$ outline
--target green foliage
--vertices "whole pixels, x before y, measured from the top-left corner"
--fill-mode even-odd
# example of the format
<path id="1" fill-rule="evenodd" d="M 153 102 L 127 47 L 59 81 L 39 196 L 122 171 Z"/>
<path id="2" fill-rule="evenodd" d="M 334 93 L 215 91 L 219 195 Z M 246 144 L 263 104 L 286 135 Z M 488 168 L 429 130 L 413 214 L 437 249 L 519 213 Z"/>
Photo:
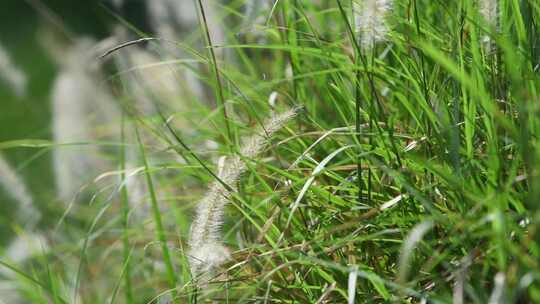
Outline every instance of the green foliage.
<path id="1" fill-rule="evenodd" d="M 165 102 L 153 96 L 160 113 L 140 115 L 129 106 L 135 97 L 118 73 L 108 78 L 128 116 L 121 140 L 92 142 L 121 152 L 105 154 L 121 169 L 110 172 L 105 184 L 94 185 L 93 195 L 63 215 L 55 201 L 47 204 L 50 223 L 58 223 L 51 235 L 51 247 L 39 260 L 21 265 L 0 264 L 17 273 L 21 291 L 37 302 L 71 303 L 74 295 L 67 292 L 74 283 L 83 303 L 145 303 L 173 295 L 177 303 L 213 301 L 226 303 L 347 303 L 352 272 L 358 279 L 353 290 L 357 303 L 420 303 L 486 303 L 498 292 L 503 292 L 501 303 L 540 303 L 540 182 L 538 162 L 540 155 L 540 81 L 537 70 L 540 65 L 540 5 L 534 0 L 499 0 L 500 20 L 498 28 L 491 27 L 480 17 L 475 1 L 444 1 L 412 0 L 395 1 L 389 20 L 389 38 L 367 53 L 355 44 L 351 1 L 320 1 L 280 0 L 264 13 L 264 21 L 247 28 L 241 28 L 243 1 L 228 1 L 220 12 L 227 25 L 227 45 L 214 47 L 215 54 L 196 44 L 208 42 L 206 25 L 186 40 L 174 45 L 203 63 L 196 71 L 211 96 L 218 96 L 219 102 L 207 102 L 189 94 Z M 224 241 L 233 257 L 202 287 L 189 274 L 187 240 L 194 204 L 207 190 L 217 171 L 217 158 L 236 153 L 242 137 L 249 136 L 272 110 L 267 98 L 277 91 L 276 110 L 302 104 L 303 112 L 276 135 L 262 158 L 248 160 L 248 172 L 242 177 L 225 215 Z M 125 179 L 132 175 L 147 178 L 149 192 L 137 206 L 129 205 Z M 0 142 L 0 150 L 61 149 L 60 143 L 34 139 Z M 126 170 L 126 150 L 140 148 L 141 170 Z M 133 214 L 151 205 L 153 214 L 139 222 Z M 171 69 L 192 70 L 190 62 L 170 62 Z M 490 49 L 481 42 L 486 34 L 494 43 Z M 140 141 L 134 140 L 130 125 L 141 133 Z M 156 41 L 150 43 L 164 54 L 168 51 Z M 204 144 L 207 140 L 218 142 L 217 150 Z M 65 256 L 79 264 L 69 269 Z M 150 66 L 137 68 L 130 73 L 144 73 Z M 505 279 L 498 285 L 496 277 Z"/>

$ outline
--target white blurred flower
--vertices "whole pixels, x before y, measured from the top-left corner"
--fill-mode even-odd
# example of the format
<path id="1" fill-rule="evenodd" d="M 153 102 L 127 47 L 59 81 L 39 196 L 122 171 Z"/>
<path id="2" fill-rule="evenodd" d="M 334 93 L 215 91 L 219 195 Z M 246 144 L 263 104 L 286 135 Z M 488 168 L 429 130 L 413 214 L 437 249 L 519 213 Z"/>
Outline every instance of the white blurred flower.
<path id="1" fill-rule="evenodd" d="M 3 80 L 7 85 L 17 96 L 22 97 L 26 95 L 27 83 L 27 77 L 25 73 L 18 67 L 13 63 L 9 54 L 5 48 L 0 43 L 0 80 Z"/>
<path id="2" fill-rule="evenodd" d="M 366 50 L 372 49 L 376 43 L 384 41 L 389 30 L 388 26 L 385 19 L 392 7 L 392 0 L 364 0 L 359 4 L 355 2 L 353 7 L 356 27 L 361 36 L 361 46 Z"/>

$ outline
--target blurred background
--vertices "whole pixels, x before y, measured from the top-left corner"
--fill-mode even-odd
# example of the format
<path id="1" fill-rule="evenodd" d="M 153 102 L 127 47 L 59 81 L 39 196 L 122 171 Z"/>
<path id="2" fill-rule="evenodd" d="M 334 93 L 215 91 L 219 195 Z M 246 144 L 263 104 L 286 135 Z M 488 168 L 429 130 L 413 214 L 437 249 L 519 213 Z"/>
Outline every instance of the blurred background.
<path id="1" fill-rule="evenodd" d="M 208 69 L 200 65 L 206 54 L 204 33 L 201 29 L 195 1 L 143 0 L 78 1 L 66 0 L 3 0 L 0 5 L 0 242 L 2 261 L 23 267 L 26 259 L 37 253 L 49 252 L 61 261 L 55 272 L 73 278 L 79 255 L 78 249 L 94 217 L 99 218 L 100 208 L 110 203 L 118 189 L 118 153 L 125 151 L 125 166 L 134 174 L 128 185 L 133 209 L 132 220 L 147 230 L 149 204 L 144 179 L 135 174 L 140 171 L 141 160 L 136 147 L 120 148 L 122 112 L 128 113 L 132 120 L 149 118 L 150 124 L 159 109 L 168 115 L 177 115 L 171 124 L 181 130 L 202 153 L 216 149 L 216 143 L 199 136 L 205 128 L 195 128 L 189 120 L 189 111 L 197 111 L 214 102 L 212 89 L 207 84 Z M 148 157 L 153 164 L 161 167 L 174 166 L 179 156 L 170 152 L 151 131 L 142 133 L 142 140 L 152 147 Z M 20 294 L 26 283 L 18 284 L 14 273 L 4 268 L 0 272 L 0 303 L 25 303 Z M 219 2 L 205 2 L 213 43 L 222 43 L 224 37 Z M 120 44 L 142 37 L 159 37 L 163 40 L 138 43 L 122 49 L 104 58 L 99 57 Z M 148 273 L 140 274 L 152 281 L 154 270 L 162 271 L 159 260 L 149 262 Z M 163 192 L 173 201 L 176 179 L 155 186 L 173 191 Z M 142 246 L 154 238 L 153 232 L 140 234 Z M 135 143 L 133 129 L 126 126 L 127 142 Z M 113 236 L 96 247 L 109 246 Z M 171 174 L 165 170 L 158 170 L 155 176 Z M 119 216 L 112 215 L 107 221 L 116 222 Z M 239 4 L 237 14 L 246 9 Z M 217 51 L 218 60 L 226 55 Z M 109 283 L 97 281 L 96 286 Z M 142 255 L 152 255 L 150 249 Z M 25 299 L 33 297 L 31 290 Z"/>
<path id="2" fill-rule="evenodd" d="M 204 83 L 196 78 L 198 72 L 183 72 L 179 75 L 171 62 L 164 68 L 153 68 L 136 75 L 138 69 L 145 65 L 159 65 L 165 58 L 190 61 L 195 56 L 181 50 L 174 43 L 179 40 L 193 48 L 192 52 L 203 52 L 197 9 L 193 1 L 144 0 L 108 1 L 28 0 L 29 1 L 7 0 L 1 3 L 0 55 L 2 75 L 0 83 L 0 142 L 8 142 L 22 139 L 67 142 L 107 139 L 118 134 L 119 116 L 121 106 L 117 98 L 125 93 L 118 90 L 121 81 L 131 94 L 140 94 L 136 103 L 139 114 L 151 114 L 154 99 L 177 99 L 167 104 L 173 107 L 192 97 L 187 92 L 195 94 L 199 101 L 205 102 L 214 95 L 203 90 Z M 1 242 L 7 242 L 10 228 L 19 197 L 10 193 L 8 184 L 15 178 L 22 182 L 41 212 L 50 212 L 47 204 L 56 204 L 60 200 L 70 200 L 79 188 L 100 170 L 77 172 L 96 165 L 100 161 L 77 158 L 72 153 L 60 151 L 55 158 L 53 148 L 35 149 L 1 149 L 1 155 L 16 177 L 6 178 L 0 194 Z M 166 45 L 142 43 L 120 51 L 121 56 L 112 55 L 103 59 L 97 58 L 111 48 L 124 42 L 148 36 L 156 36 L 170 40 Z M 215 40 L 219 43 L 223 38 L 222 28 L 214 26 Z M 179 96 L 180 86 L 184 85 L 180 78 L 184 78 L 192 87 Z M 84 155 L 98 152 L 83 144 L 80 149 Z M 67 185 L 76 175 L 86 175 L 75 185 Z M 208 6 L 208 14 L 215 14 L 216 7 Z M 77 163 L 83 168 L 58 168 L 72 166 Z M 103 123 L 98 128 L 96 122 Z"/>
<path id="3" fill-rule="evenodd" d="M 23 139 L 35 139 L 52 140 L 52 105 L 51 98 L 54 81 L 61 71 L 61 67 L 50 50 L 56 47 L 58 52 L 67 51 L 78 37 L 90 37 L 96 40 L 104 39 L 110 35 L 113 25 L 118 22 L 112 14 L 114 8 L 111 3 L 105 3 L 98 1 L 29 1 L 7 0 L 0 3 L 0 47 L 3 53 L 1 67 L 3 71 L 0 83 L 0 142 Z M 35 205 L 44 207 L 56 197 L 51 153 L 32 149 L 1 150 L 3 157 L 17 173 L 24 182 L 29 193 L 36 201 L 43 202 Z M 3 186 L 0 195 L 0 211 L 2 230 L 0 241 L 4 243 L 9 240 L 10 220 L 16 212 L 17 200 Z M 144 1 L 131 1 L 133 6 L 144 6 Z M 132 17 L 143 23 L 146 18 L 142 15 Z M 144 9 L 130 9 L 135 15 L 138 11 L 144 13 Z"/>
<path id="4" fill-rule="evenodd" d="M 536 198 L 540 188 L 535 159 L 539 157 L 538 83 L 540 5 L 535 0 L 467 1 L 189 0 L 0 0 L 0 304 L 9 303 L 154 303 L 168 303 L 177 288 L 180 303 L 203 301 L 258 302 L 331 303 L 358 302 L 424 302 L 445 303 L 509 303 L 502 294 L 511 294 L 518 304 L 540 299 L 538 272 L 540 210 Z M 222 250 L 209 252 L 214 259 L 228 260 L 209 291 L 190 274 L 188 247 L 195 204 L 222 190 L 208 171 L 226 173 L 226 163 L 251 136 L 261 142 L 259 158 L 249 157 L 236 192 L 224 210 L 214 210 Z M 260 137 L 264 120 L 300 104 L 304 109 L 269 140 Z"/>
<path id="5" fill-rule="evenodd" d="M 175 248 L 185 241 L 191 220 L 191 206 L 203 193 L 211 178 L 183 158 L 169 132 L 164 126 L 164 120 L 209 164 L 217 164 L 222 154 L 231 153 L 222 146 L 226 133 L 221 116 L 222 106 L 228 110 L 236 141 L 272 109 L 291 103 L 286 95 L 279 98 L 274 90 L 290 90 L 288 82 L 279 80 L 292 75 L 286 52 L 239 48 L 235 51 L 217 46 L 212 54 L 206 46 L 242 43 L 255 45 L 281 39 L 276 28 L 264 28 L 271 1 L 203 1 L 204 21 L 197 1 L 171 0 L 115 0 L 93 1 L 49 0 L 4 0 L 0 5 L 0 251 L 0 261 L 18 268 L 0 267 L 0 303 L 26 303 L 30 298 L 37 303 L 42 301 L 33 284 L 21 273 L 33 271 L 38 279 L 51 282 L 63 297 L 75 300 L 81 298 L 98 303 L 114 297 L 113 284 L 123 272 L 122 261 L 127 257 L 119 242 L 123 233 L 130 234 L 130 243 L 133 247 L 134 287 L 144 303 L 155 297 L 157 288 L 164 285 L 165 266 L 155 239 L 155 224 L 150 211 L 152 196 L 144 176 L 145 161 L 149 163 L 170 247 Z M 217 82 L 212 65 L 214 55 L 228 82 L 225 96 L 216 95 Z M 176 261 L 186 261 L 179 249 L 175 254 Z M 228 234 L 226 238 L 236 240 L 239 234 Z M 119 229 L 120 225 L 130 226 L 130 231 Z M 239 226 L 232 220 L 226 227 Z M 93 283 L 79 285 L 85 280 Z M 146 155 L 140 152 L 143 145 Z"/>

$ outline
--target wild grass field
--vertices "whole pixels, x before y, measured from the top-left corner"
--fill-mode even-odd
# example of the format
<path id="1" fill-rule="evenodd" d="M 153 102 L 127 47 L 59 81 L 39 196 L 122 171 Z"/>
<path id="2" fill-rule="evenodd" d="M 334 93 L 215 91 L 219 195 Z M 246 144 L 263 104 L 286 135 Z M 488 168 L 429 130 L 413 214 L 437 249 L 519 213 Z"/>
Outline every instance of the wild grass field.
<path id="1" fill-rule="evenodd" d="M 0 8 L 4 15 L 0 37 L 0 303 L 491 303 L 540 303 L 540 74 L 540 3 L 535 0 L 175 0 L 63 2 L 59 0 L 2 1 Z"/>

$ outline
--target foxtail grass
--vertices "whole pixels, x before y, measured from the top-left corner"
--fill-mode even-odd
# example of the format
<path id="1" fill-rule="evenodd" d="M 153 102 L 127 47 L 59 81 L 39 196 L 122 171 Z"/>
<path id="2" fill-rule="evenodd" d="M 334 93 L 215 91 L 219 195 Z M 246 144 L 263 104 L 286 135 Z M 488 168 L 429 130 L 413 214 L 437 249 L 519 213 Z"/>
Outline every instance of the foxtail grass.
<path id="1" fill-rule="evenodd" d="M 10 55 L 5 47 L 0 43 L 0 78 L 5 84 L 8 87 L 19 97 L 24 97 L 27 93 L 27 77 L 23 70 L 14 63 Z"/>
<path id="2" fill-rule="evenodd" d="M 236 184 L 241 176 L 247 169 L 246 161 L 257 157 L 268 143 L 271 136 L 280 129 L 297 114 L 298 109 L 294 108 L 274 115 L 263 123 L 260 130 L 242 141 L 238 156 L 234 156 L 226 160 L 218 175 L 219 180 L 212 182 L 205 196 L 198 202 L 195 217 L 191 226 L 189 259 L 192 274 L 196 277 L 204 273 L 208 273 L 223 263 L 228 257 L 227 250 L 223 245 L 222 237 L 220 232 L 223 224 L 224 210 L 236 190 Z"/>
<path id="3" fill-rule="evenodd" d="M 499 9 L 498 0 L 479 0 L 478 4 L 479 12 L 485 23 L 487 25 L 490 32 L 493 30 L 498 30 L 499 23 Z M 493 45 L 492 39 L 490 34 L 484 34 L 482 37 L 482 41 L 486 48 L 490 50 Z"/>
<path id="4" fill-rule="evenodd" d="M 0 153 L 0 187 L 18 204 L 15 208 L 18 222 L 27 228 L 31 229 L 39 220 L 41 216 L 39 209 L 36 208 L 32 195 L 23 179 Z"/>
<path id="5" fill-rule="evenodd" d="M 360 42 L 364 50 L 369 50 L 373 48 L 375 44 L 386 40 L 386 37 L 389 30 L 386 19 L 391 10 L 393 4 L 391 0 L 365 0 L 359 3 L 354 1 L 354 18 L 357 31 L 360 35 Z"/>

